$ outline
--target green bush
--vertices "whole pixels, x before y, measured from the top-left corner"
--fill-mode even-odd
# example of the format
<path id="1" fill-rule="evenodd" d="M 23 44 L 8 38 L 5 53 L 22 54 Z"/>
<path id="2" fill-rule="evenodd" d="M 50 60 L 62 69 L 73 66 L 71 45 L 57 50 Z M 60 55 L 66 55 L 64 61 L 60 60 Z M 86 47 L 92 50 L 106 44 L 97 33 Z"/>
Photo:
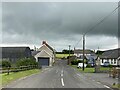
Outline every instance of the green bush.
<path id="1" fill-rule="evenodd" d="M 90 68 L 92 67 L 91 64 L 86 64 L 88 65 L 85 67 Z"/>
<path id="2" fill-rule="evenodd" d="M 70 64 L 74 65 L 78 65 L 78 63 L 82 63 L 84 61 L 78 60 L 74 60 L 70 62 L 72 63 Z"/>
<path id="3" fill-rule="evenodd" d="M 34 58 L 24 58 L 22 59 L 21 59 L 16 62 L 16 66 L 19 66 L 17 67 L 22 66 L 35 65 L 39 65 L 38 64 Z"/>
<path id="4" fill-rule="evenodd" d="M 73 60 L 72 62 L 71 60 L 71 65 L 78 65 L 78 63 L 83 63 L 83 61 L 81 60 Z M 84 60 L 84 63 L 87 63 L 87 60 Z"/>
<path id="5" fill-rule="evenodd" d="M 109 67 L 110 68 L 112 68 L 114 66 L 110 64 Z"/>
<path id="6" fill-rule="evenodd" d="M 8 60 L 2 60 L 2 65 L 3 69 L 5 67 L 11 67 L 11 62 Z"/>

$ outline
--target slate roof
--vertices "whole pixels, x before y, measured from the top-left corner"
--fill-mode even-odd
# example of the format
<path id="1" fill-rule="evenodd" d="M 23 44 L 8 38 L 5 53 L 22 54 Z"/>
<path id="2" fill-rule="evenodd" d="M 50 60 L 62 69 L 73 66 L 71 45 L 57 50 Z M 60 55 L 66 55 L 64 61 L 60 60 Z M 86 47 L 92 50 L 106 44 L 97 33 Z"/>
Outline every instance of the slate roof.
<path id="1" fill-rule="evenodd" d="M 117 59 L 120 55 L 120 48 L 116 49 L 114 49 L 105 51 L 101 56 L 100 54 L 100 58 L 107 59 Z"/>
<path id="2" fill-rule="evenodd" d="M 31 52 L 29 47 L 0 47 L 0 50 L 3 50 L 1 51 L 2 53 L 2 58 L 17 58 L 30 57 L 31 56 Z"/>

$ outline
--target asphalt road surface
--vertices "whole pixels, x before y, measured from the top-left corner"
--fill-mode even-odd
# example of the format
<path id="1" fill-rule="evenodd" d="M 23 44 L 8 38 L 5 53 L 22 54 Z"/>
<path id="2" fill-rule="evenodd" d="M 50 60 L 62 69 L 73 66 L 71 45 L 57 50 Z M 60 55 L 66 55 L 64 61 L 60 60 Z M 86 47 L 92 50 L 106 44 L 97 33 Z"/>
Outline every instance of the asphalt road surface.
<path id="1" fill-rule="evenodd" d="M 5 87 L 6 88 L 106 88 L 111 89 L 111 88 L 103 84 L 90 79 L 83 74 L 79 72 L 73 68 L 67 65 L 67 61 L 63 60 L 58 60 L 54 66 L 49 68 L 44 69 L 43 71 L 37 74 L 27 77 L 23 78 L 13 82 Z"/>

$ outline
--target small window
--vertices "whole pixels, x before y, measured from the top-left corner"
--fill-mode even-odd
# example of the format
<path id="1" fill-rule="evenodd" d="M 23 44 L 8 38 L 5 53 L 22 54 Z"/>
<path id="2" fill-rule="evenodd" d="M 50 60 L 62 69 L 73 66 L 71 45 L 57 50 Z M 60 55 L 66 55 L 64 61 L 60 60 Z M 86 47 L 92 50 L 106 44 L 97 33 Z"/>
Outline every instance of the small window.
<path id="1" fill-rule="evenodd" d="M 114 64 L 116 64 L 116 59 L 114 59 Z"/>
<path id="2" fill-rule="evenodd" d="M 103 64 L 103 60 L 102 58 L 102 62 Z"/>
<path id="3" fill-rule="evenodd" d="M 111 58 L 111 64 L 113 64 L 113 60 Z"/>

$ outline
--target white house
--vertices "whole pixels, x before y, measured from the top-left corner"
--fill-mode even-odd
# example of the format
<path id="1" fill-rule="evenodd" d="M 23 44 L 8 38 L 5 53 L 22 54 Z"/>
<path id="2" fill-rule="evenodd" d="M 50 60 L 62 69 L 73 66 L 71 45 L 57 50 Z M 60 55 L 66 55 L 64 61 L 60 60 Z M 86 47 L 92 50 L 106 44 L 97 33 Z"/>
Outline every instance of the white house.
<path id="1" fill-rule="evenodd" d="M 120 65 L 120 48 L 118 49 L 114 49 L 105 51 L 101 56 L 100 54 L 100 64 L 103 65 L 106 63 L 104 62 L 109 62 L 110 65 L 115 65 L 116 66 Z"/>
<path id="2" fill-rule="evenodd" d="M 83 50 L 81 49 L 74 49 L 74 55 L 77 57 L 82 58 L 83 56 Z M 86 49 L 85 52 L 85 56 L 92 56 L 96 54 L 92 51 L 92 50 Z"/>
<path id="3" fill-rule="evenodd" d="M 33 56 L 35 57 L 37 62 L 38 62 L 40 66 L 52 66 L 55 61 L 55 50 L 50 46 L 45 42 L 47 41 L 43 41 L 42 45 L 38 50 L 33 52 L 35 54 Z"/>

